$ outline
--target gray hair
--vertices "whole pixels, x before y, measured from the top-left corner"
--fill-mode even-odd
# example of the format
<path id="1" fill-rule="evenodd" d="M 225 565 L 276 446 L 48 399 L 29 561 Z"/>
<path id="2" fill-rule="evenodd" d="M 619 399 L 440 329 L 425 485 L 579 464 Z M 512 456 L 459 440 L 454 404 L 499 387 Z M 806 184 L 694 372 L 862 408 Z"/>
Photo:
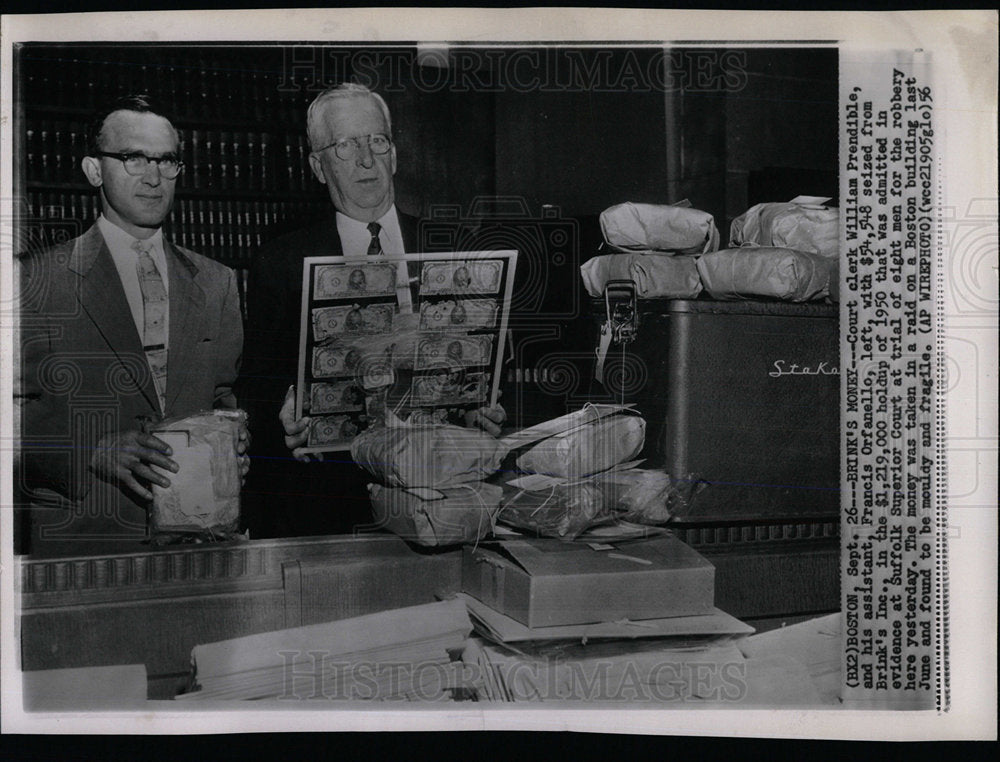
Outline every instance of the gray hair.
<path id="1" fill-rule="evenodd" d="M 321 108 L 328 102 L 335 99 L 366 97 L 371 98 L 375 101 L 384 117 L 389 137 L 392 135 L 391 116 L 387 105 L 382 97 L 365 86 L 357 83 L 345 82 L 321 92 L 312 102 L 308 108 L 306 129 L 311 149 L 316 149 L 318 140 L 316 121 Z"/>

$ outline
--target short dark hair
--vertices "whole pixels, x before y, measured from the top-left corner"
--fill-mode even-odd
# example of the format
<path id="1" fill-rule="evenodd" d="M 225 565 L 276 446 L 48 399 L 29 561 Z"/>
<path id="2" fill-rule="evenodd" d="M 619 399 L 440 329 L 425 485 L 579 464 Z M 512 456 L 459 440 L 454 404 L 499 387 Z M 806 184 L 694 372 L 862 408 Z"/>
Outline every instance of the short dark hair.
<path id="1" fill-rule="evenodd" d="M 107 102 L 96 113 L 88 126 L 87 137 L 87 145 L 88 155 L 92 156 L 102 149 L 100 142 L 103 129 L 107 118 L 112 114 L 118 111 L 129 111 L 141 113 L 152 113 L 171 121 L 155 101 L 148 95 L 143 93 L 118 96 Z"/>

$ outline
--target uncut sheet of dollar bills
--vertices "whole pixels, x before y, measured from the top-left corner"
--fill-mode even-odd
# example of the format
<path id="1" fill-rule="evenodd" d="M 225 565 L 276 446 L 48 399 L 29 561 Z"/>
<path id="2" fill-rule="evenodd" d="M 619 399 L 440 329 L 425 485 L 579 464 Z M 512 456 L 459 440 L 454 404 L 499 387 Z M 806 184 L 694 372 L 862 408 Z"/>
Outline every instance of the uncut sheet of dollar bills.
<path id="1" fill-rule="evenodd" d="M 368 426 L 456 422 L 465 411 L 497 402 L 517 251 L 499 251 L 401 255 L 367 260 L 341 257 L 312 257 L 304 260 L 296 413 L 310 418 L 307 452 L 347 450 L 354 437 Z"/>

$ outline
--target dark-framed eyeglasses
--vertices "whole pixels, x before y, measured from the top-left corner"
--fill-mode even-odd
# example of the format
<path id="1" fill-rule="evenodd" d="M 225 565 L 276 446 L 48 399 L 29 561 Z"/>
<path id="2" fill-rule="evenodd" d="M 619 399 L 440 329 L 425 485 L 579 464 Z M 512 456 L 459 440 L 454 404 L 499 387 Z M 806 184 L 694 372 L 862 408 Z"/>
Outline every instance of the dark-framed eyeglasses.
<path id="1" fill-rule="evenodd" d="M 381 133 L 377 133 L 368 135 L 342 139 L 314 151 L 315 155 L 332 147 L 338 159 L 348 161 L 355 159 L 361 150 L 363 143 L 375 155 L 383 155 L 389 152 L 392 146 L 392 140 L 388 135 Z"/>
<path id="2" fill-rule="evenodd" d="M 156 164 L 162 177 L 166 179 L 175 179 L 183 169 L 184 163 L 175 155 L 169 154 L 158 157 L 150 156 L 140 152 L 122 153 L 99 151 L 95 155 L 120 160 L 128 174 L 134 176 L 140 176 L 146 173 L 151 162 Z"/>

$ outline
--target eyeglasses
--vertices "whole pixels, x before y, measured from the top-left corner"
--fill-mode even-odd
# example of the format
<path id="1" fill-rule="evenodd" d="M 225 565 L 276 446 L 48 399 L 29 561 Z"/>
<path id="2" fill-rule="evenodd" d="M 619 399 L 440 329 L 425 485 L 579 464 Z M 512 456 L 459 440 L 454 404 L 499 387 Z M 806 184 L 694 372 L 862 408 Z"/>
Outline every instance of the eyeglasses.
<path id="1" fill-rule="evenodd" d="M 174 155 L 170 154 L 158 157 L 148 156 L 140 152 L 126 153 L 119 153 L 99 151 L 95 153 L 99 156 L 118 159 L 122 162 L 125 170 L 129 175 L 138 176 L 145 174 L 149 167 L 150 163 L 156 163 L 162 177 L 169 180 L 176 178 L 183 168 L 185 164 Z"/>
<path id="2" fill-rule="evenodd" d="M 392 140 L 385 134 L 378 133 L 358 137 L 342 139 L 312 152 L 317 154 L 332 147 L 339 160 L 348 161 L 355 159 L 361 150 L 363 140 L 373 155 L 383 155 L 389 152 L 392 146 Z"/>

